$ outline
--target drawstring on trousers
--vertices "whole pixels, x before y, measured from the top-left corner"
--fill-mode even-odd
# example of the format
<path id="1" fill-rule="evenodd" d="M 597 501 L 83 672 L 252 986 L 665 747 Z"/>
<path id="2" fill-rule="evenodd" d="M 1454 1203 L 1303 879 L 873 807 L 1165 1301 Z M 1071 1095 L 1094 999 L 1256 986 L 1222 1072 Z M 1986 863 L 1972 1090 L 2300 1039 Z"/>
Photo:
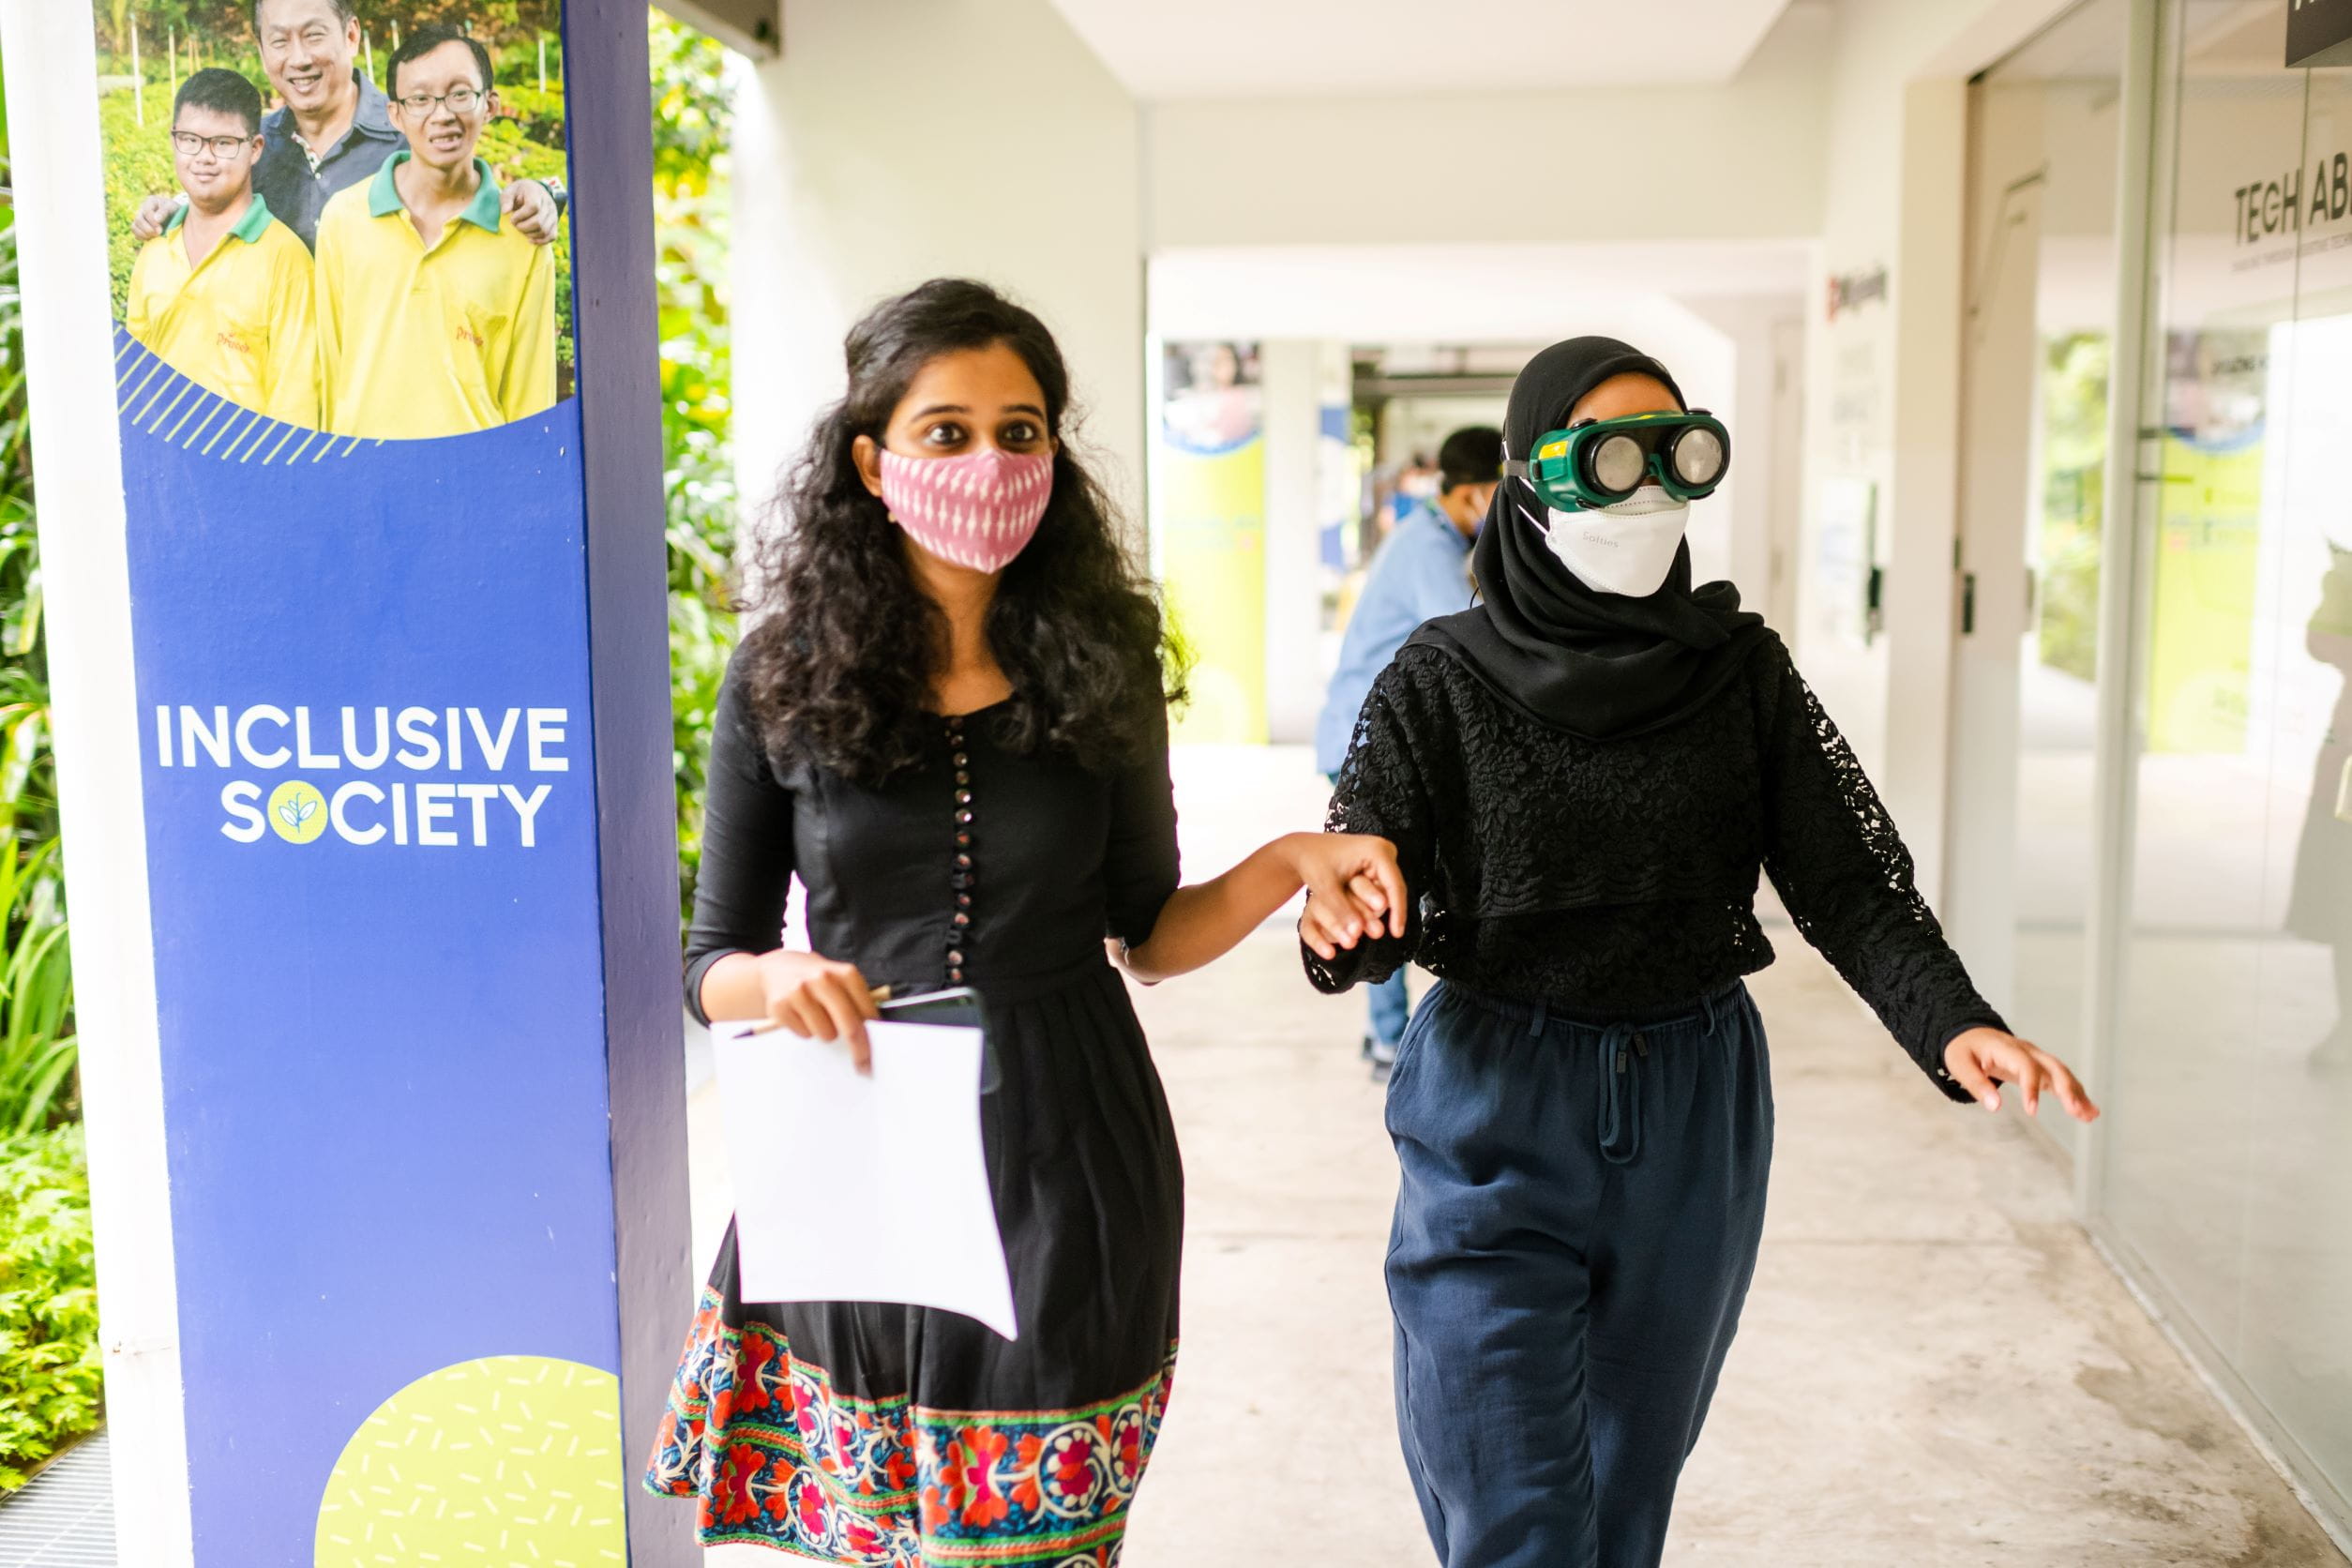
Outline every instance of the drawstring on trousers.
<path id="1" fill-rule="evenodd" d="M 1598 1057 L 1602 1078 L 1597 1114 L 1597 1138 L 1603 1156 L 1612 1165 L 1624 1166 L 1637 1158 L 1641 1143 L 1640 1069 L 1636 1058 L 1646 1062 L 1650 1050 L 1646 1033 L 1628 1024 L 1613 1024 L 1603 1032 Z"/>

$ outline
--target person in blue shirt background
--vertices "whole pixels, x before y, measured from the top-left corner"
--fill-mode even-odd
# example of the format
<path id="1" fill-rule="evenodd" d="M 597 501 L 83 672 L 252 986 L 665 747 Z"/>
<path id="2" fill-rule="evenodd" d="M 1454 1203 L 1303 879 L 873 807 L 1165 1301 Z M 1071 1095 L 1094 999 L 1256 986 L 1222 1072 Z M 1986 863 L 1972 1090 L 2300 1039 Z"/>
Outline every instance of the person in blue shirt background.
<path id="1" fill-rule="evenodd" d="M 1424 621 L 1469 609 L 1472 595 L 1469 570 L 1470 547 L 1503 473 L 1502 433 L 1492 427 L 1467 427 L 1448 435 L 1439 454 L 1440 490 L 1434 500 L 1400 506 L 1399 520 L 1374 555 L 1342 641 L 1340 656 L 1317 725 L 1317 767 L 1328 776 L 1335 776 L 1346 758 L 1362 706 L 1377 676 Z M 1368 986 L 1370 1020 L 1363 1049 L 1378 1078 L 1391 1067 L 1409 1018 L 1409 998 L 1403 970 L 1383 983 Z"/>

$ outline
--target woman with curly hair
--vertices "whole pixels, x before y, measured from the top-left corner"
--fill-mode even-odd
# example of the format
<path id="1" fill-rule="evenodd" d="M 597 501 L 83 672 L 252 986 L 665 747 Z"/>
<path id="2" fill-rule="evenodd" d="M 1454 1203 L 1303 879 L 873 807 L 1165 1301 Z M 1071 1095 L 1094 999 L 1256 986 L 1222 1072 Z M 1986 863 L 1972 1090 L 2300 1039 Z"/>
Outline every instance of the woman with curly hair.
<path id="1" fill-rule="evenodd" d="M 688 941 L 686 998 L 701 1018 L 769 1018 L 866 1057 L 873 987 L 972 986 L 981 995 L 996 1081 L 982 1102 L 984 1141 L 1022 1332 L 1016 1342 L 953 1312 L 895 1304 L 744 1303 L 730 1232 L 692 1329 L 647 1485 L 699 1500 L 705 1543 L 753 1542 L 842 1564 L 1112 1564 L 1166 1405 L 1176 1343 L 1183 1178 L 1168 1107 L 1123 984 L 1105 949 L 1146 983 L 1198 968 L 1223 954 L 1304 885 L 1315 895 L 1301 930 L 1327 957 L 1380 932 L 1405 897 L 1391 847 L 1377 838 L 1304 833 L 1274 840 L 1214 881 L 1180 888 L 1165 716 L 1175 661 L 1154 596 L 1121 548 L 1106 501 L 1064 438 L 1070 383 L 1058 347 L 1037 318 L 978 283 L 939 279 L 877 307 L 847 338 L 848 396 L 820 418 L 781 497 L 787 526 L 762 548 L 756 623 L 732 661 L 716 705 L 701 878 Z M 809 1203 L 856 1202 L 859 1161 L 919 1157 L 915 1151 L 843 1147 L 817 1129 L 777 1125 L 810 1141 Z M 812 953 L 777 945 L 788 885 L 796 872 L 807 885 Z"/>

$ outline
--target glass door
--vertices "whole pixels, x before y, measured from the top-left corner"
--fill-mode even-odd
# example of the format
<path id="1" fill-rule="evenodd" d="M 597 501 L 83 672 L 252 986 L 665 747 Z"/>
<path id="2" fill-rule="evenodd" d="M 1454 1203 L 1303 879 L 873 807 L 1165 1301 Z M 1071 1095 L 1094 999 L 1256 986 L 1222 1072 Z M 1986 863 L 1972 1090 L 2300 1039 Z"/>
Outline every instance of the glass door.
<path id="1" fill-rule="evenodd" d="M 2118 275 L 2116 229 L 2121 76 L 2127 21 L 2124 0 L 2089 0 L 1971 84 L 1968 294 L 1963 366 L 1960 555 L 1964 596 L 1955 668 L 1952 811 L 1944 916 L 1980 985 L 2017 1030 L 2063 1056 L 2078 1061 L 2087 974 L 2084 935 L 2092 897 L 2093 765 L 2109 364 Z M 2071 1139 L 2072 1126 L 2052 1118 L 2051 1131 Z"/>
<path id="2" fill-rule="evenodd" d="M 2352 518 L 2342 466 L 2352 446 L 2352 83 L 2345 72 L 2284 69 L 2287 1 L 2176 0 L 2169 10 L 2171 124 L 2159 154 L 2169 212 L 2154 239 L 2162 305 L 2148 354 L 2163 376 L 2148 418 L 2153 533 L 2141 552 L 2131 882 L 2103 1158 L 2102 1216 L 2123 1254 L 2339 1520 L 2352 1485 Z"/>

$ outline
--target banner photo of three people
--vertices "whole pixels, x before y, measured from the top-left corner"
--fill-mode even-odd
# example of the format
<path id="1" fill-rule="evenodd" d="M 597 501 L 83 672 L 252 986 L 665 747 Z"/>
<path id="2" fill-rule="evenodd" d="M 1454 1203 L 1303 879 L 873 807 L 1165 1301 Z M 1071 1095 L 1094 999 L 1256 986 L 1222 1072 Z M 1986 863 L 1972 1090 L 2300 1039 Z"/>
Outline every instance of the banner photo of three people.
<path id="1" fill-rule="evenodd" d="M 101 83 L 109 159 L 108 202 L 116 313 L 131 338 L 200 387 L 286 426 L 368 439 L 434 439 L 484 430 L 540 414 L 569 390 L 570 345 L 559 0 L 475 0 L 406 5 L 384 16 L 351 0 L 135 0 L 98 8 L 101 53 L 117 69 Z"/>

